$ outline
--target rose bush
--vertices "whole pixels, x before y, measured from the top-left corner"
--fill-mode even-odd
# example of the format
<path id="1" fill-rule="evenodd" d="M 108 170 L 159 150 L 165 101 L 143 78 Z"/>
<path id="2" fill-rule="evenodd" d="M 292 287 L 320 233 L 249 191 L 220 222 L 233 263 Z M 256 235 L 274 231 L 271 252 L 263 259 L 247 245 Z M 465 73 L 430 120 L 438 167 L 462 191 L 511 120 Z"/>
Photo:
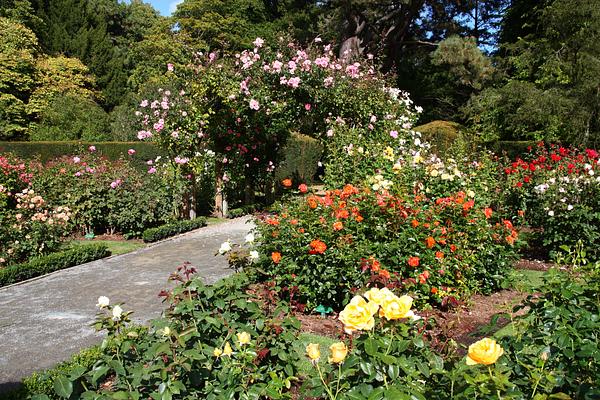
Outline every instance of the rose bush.
<path id="1" fill-rule="evenodd" d="M 542 245 L 552 253 L 560 252 L 560 245 L 573 246 L 581 242 L 588 253 L 590 259 L 597 259 L 600 255 L 597 244 L 600 238 L 600 157 L 597 151 L 591 149 L 581 150 L 539 143 L 537 147 L 530 148 L 530 152 L 509 163 L 503 165 L 501 171 L 503 176 L 499 183 L 499 188 L 509 213 L 515 215 L 519 213 L 524 216 L 524 221 L 534 228 L 541 228 Z"/>
<path id="2" fill-rule="evenodd" d="M 510 221 L 500 219 L 492 209 L 478 205 L 462 191 L 452 196 L 432 200 L 422 194 L 412 195 L 395 195 L 380 187 L 378 191 L 347 185 L 343 189 L 329 191 L 323 196 L 308 194 L 280 206 L 275 213 L 259 220 L 257 236 L 261 258 L 250 267 L 258 274 L 258 279 L 274 281 L 282 292 L 298 293 L 300 299 L 312 309 L 321 304 L 337 309 L 351 298 L 353 292 L 367 285 L 390 284 L 413 293 L 419 304 L 430 302 L 445 305 L 472 291 L 487 292 L 497 289 L 510 268 L 516 254 L 515 247 L 518 235 Z"/>
<path id="3" fill-rule="evenodd" d="M 32 185 L 38 192 L 43 193 L 48 203 L 57 206 L 67 206 L 72 214 L 72 227 L 83 233 L 122 233 L 132 236 L 140 236 L 144 229 L 160 225 L 175 218 L 181 199 L 181 192 L 176 180 L 171 180 L 157 174 L 142 172 L 134 168 L 125 160 L 113 162 L 89 152 L 79 156 L 65 157 L 35 166 Z"/>

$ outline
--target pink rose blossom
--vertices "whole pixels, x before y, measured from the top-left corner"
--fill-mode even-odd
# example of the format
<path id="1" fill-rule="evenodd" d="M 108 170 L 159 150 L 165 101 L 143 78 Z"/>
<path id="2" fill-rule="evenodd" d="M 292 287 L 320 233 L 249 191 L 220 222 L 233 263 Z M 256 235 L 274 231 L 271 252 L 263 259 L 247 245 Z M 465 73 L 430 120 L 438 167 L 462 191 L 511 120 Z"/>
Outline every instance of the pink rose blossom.
<path id="1" fill-rule="evenodd" d="M 257 110 L 259 110 L 260 106 L 258 101 L 254 99 L 251 99 L 249 103 L 250 109 Z"/>
<path id="2" fill-rule="evenodd" d="M 306 111 L 310 111 L 311 109 L 311 105 L 310 103 L 306 103 L 304 106 L 304 107 Z"/>
<path id="3" fill-rule="evenodd" d="M 391 131 L 390 132 L 390 136 L 395 139 L 398 137 L 398 132 L 394 130 L 393 130 Z"/>
<path id="4" fill-rule="evenodd" d="M 264 42 L 263 38 L 257 37 L 253 43 L 255 47 L 259 48 L 263 46 Z"/>
<path id="5" fill-rule="evenodd" d="M 293 88 L 298 88 L 299 85 L 301 81 L 299 77 L 293 77 L 289 79 L 287 85 Z"/>
<path id="6" fill-rule="evenodd" d="M 73 158 L 73 162 L 75 163 L 79 163 L 81 161 L 80 157 L 76 156 L 74 157 Z"/>
<path id="7" fill-rule="evenodd" d="M 136 151 L 135 149 L 129 149 L 128 151 L 128 155 L 132 156 L 133 155 L 137 152 Z"/>
<path id="8" fill-rule="evenodd" d="M 151 167 L 148 171 L 149 174 L 153 174 L 157 172 L 157 171 L 155 167 Z"/>
<path id="9" fill-rule="evenodd" d="M 173 71 L 174 69 L 174 65 L 172 63 L 168 63 L 167 66 L 168 71 Z"/>
<path id="10" fill-rule="evenodd" d="M 88 149 L 90 152 L 94 152 L 96 151 L 96 147 L 93 145 L 92 145 L 88 147 Z"/>

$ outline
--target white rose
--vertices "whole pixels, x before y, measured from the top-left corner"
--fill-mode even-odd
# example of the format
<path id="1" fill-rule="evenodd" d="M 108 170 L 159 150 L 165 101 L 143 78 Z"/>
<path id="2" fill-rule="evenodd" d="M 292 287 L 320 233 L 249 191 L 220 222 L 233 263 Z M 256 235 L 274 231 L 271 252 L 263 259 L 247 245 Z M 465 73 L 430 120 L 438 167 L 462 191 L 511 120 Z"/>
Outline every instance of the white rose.
<path id="1" fill-rule="evenodd" d="M 100 308 L 104 308 L 108 306 L 110 302 L 109 298 L 105 296 L 100 296 L 97 301 L 97 302 L 96 306 Z"/>
<path id="2" fill-rule="evenodd" d="M 548 213 L 549 216 L 554 216 L 554 211 L 550 210 Z"/>
<path id="3" fill-rule="evenodd" d="M 219 249 L 219 253 L 222 254 L 224 254 L 228 252 L 232 249 L 231 245 L 228 241 L 222 243 Z"/>
<path id="4" fill-rule="evenodd" d="M 119 305 L 115 305 L 117 306 L 114 306 L 113 311 L 112 309 L 113 320 L 117 321 L 120 320 L 123 312 L 123 310 Z"/>
<path id="5" fill-rule="evenodd" d="M 573 209 L 574 208 L 573 205 L 569 204 L 567 207 L 567 208 L 569 211 Z"/>
<path id="6" fill-rule="evenodd" d="M 258 251 L 254 250 L 249 252 L 249 257 L 251 261 L 255 261 L 258 260 L 259 256 L 259 255 Z"/>
<path id="7" fill-rule="evenodd" d="M 245 242 L 248 243 L 254 243 L 255 239 L 255 237 L 253 233 L 250 233 L 245 236 Z"/>

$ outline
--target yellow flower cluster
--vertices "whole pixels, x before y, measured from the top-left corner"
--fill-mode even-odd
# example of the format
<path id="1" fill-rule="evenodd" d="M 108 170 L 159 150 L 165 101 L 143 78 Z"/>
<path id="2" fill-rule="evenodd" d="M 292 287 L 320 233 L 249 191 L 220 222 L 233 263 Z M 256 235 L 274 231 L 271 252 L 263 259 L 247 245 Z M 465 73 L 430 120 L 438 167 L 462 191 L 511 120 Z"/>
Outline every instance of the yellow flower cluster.
<path id="1" fill-rule="evenodd" d="M 223 349 L 215 348 L 213 352 L 213 355 L 218 358 L 222 356 L 230 356 L 233 354 L 233 350 L 229 342 L 226 342 Z M 241 347 L 250 343 L 251 337 L 249 333 L 245 332 L 241 332 L 236 334 L 238 341 L 239 346 Z"/>
<path id="2" fill-rule="evenodd" d="M 344 342 L 338 342 L 330 345 L 330 357 L 328 357 L 328 362 L 334 364 L 338 364 L 342 363 L 345 359 L 348 353 L 348 348 Z M 319 345 L 317 344 L 311 343 L 306 346 L 306 351 L 307 355 L 312 362 L 315 363 L 319 361 L 321 355 Z"/>
<path id="3" fill-rule="evenodd" d="M 414 313 L 411 309 L 413 299 L 406 295 L 399 297 L 386 288 L 380 289 L 376 288 L 372 288 L 364 294 L 364 297 L 357 295 L 350 302 L 339 315 L 339 319 L 343 323 L 345 332 L 351 334 L 356 331 L 369 330 L 373 328 L 374 324 L 374 316 L 379 310 L 379 316 L 386 319 L 391 320 L 414 317 Z"/>

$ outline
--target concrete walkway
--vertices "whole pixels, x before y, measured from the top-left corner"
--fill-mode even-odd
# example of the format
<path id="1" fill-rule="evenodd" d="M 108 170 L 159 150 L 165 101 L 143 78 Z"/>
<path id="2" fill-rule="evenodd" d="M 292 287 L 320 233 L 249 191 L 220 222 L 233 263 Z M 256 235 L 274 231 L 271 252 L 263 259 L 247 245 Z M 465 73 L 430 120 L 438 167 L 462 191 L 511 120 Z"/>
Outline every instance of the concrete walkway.
<path id="1" fill-rule="evenodd" d="M 157 295 L 161 289 L 168 287 L 167 279 L 177 266 L 186 261 L 190 261 L 207 283 L 212 283 L 232 273 L 227 267 L 225 257 L 214 256 L 223 241 L 230 239 L 234 242 L 243 243 L 244 237 L 252 227 L 249 217 L 232 220 L 200 229 L 150 246 L 131 253 L 96 261 L 53 273 L 44 277 L 0 289 L 0 392 L 14 385 L 33 372 L 49 368 L 81 349 L 100 342 L 102 337 L 90 327 L 97 312 L 95 305 L 99 296 L 104 295 L 110 297 L 111 303 L 124 302 L 124 310 L 134 310 L 132 320 L 143 323 L 160 316 L 164 307 Z"/>

